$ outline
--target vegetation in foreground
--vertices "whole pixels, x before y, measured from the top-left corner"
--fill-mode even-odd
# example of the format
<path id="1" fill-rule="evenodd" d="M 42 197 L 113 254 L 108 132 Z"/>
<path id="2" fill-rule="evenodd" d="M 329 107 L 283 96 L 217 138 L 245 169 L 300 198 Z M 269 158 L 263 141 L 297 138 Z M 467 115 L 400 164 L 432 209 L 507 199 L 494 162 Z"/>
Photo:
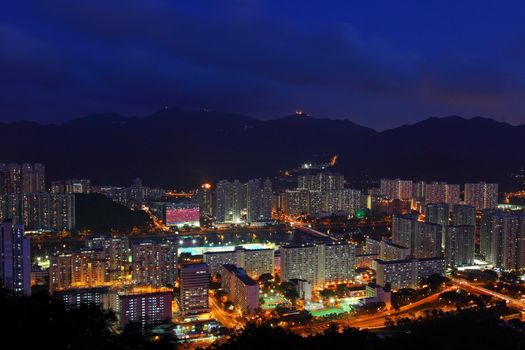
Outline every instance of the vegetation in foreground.
<path id="1" fill-rule="evenodd" d="M 335 325 L 320 335 L 305 338 L 279 327 L 248 325 L 243 332 L 212 346 L 213 350 L 260 349 L 286 349 L 295 350 L 332 348 L 337 349 L 355 348 L 372 349 L 448 349 L 525 349 L 525 324 L 515 320 L 505 322 L 499 317 L 509 311 L 503 303 L 496 307 L 486 308 L 481 304 L 474 308 L 465 309 L 452 313 L 430 313 L 427 317 L 414 320 L 405 319 L 387 323 L 388 327 L 380 332 L 362 331 L 350 328 L 342 330 Z M 1 327 L 4 337 L 4 348 L 14 348 L 63 349 L 176 349 L 175 339 L 169 336 L 151 337 L 135 325 L 130 325 L 120 334 L 116 332 L 114 327 L 115 317 L 113 313 L 101 310 L 99 307 L 86 305 L 78 309 L 66 310 L 63 304 L 44 293 L 38 293 L 30 297 L 16 298 L 0 289 Z"/>

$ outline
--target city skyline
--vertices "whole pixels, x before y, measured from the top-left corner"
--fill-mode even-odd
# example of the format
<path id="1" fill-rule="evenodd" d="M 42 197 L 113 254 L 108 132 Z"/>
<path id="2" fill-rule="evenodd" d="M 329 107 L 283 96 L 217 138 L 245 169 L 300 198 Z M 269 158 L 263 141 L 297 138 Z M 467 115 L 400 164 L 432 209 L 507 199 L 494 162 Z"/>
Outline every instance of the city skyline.
<path id="1" fill-rule="evenodd" d="M 372 1 L 183 0 L 28 1 L 7 2 L 0 13 L 0 306 L 4 348 L 12 344 L 24 349 L 204 350 L 259 349 L 379 349 L 525 349 L 525 64 L 524 1 Z"/>
<path id="2" fill-rule="evenodd" d="M 0 230 L 0 280 L 7 293 L 37 297 L 43 293 L 60 302 L 65 312 L 77 312 L 89 304 L 114 316 L 111 327 L 122 336 L 133 323 L 154 340 L 159 329 L 166 329 L 173 344 L 186 343 L 190 338 L 211 346 L 217 340 L 229 342 L 252 323 L 260 327 L 273 322 L 294 334 L 309 338 L 337 321 L 342 328 L 401 330 L 405 319 L 419 313 L 418 323 L 428 319 L 422 313 L 437 310 L 448 317 L 460 312 L 464 301 L 453 301 L 460 295 L 473 295 L 477 311 L 496 308 L 505 300 L 506 309 L 496 312 L 500 316 L 525 309 L 525 303 L 505 287 L 521 288 L 522 282 L 507 279 L 525 268 L 525 191 L 501 193 L 498 184 L 484 181 L 458 184 L 385 177 L 368 182 L 358 189 L 334 168 L 337 157 L 326 163 L 309 163 L 272 179 L 257 178 L 244 181 L 223 179 L 185 192 L 149 187 L 136 177 L 128 187 L 95 184 L 88 178 L 46 180 L 49 165 L 40 163 L 0 163 L 0 219 L 4 220 Z M 507 287 L 472 282 L 471 274 L 492 273 Z M 147 217 L 141 226 L 117 225 L 117 217 L 125 214 Z M 109 218 L 109 226 L 97 228 L 101 217 Z M 289 324 L 289 315 L 297 319 Z"/>

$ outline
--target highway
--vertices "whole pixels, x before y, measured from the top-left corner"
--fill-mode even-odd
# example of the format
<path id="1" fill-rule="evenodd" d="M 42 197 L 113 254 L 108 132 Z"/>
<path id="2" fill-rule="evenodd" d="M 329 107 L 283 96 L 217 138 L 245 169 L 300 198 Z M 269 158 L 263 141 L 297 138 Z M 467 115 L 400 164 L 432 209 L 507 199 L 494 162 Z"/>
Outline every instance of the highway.
<path id="1" fill-rule="evenodd" d="M 511 297 L 506 295 L 480 286 L 472 283 L 466 280 L 453 277 L 449 278 L 460 287 L 468 292 L 476 294 L 482 294 L 487 295 L 506 301 L 508 306 L 512 308 L 516 309 L 520 311 L 525 311 L 525 303 L 520 300 Z"/>

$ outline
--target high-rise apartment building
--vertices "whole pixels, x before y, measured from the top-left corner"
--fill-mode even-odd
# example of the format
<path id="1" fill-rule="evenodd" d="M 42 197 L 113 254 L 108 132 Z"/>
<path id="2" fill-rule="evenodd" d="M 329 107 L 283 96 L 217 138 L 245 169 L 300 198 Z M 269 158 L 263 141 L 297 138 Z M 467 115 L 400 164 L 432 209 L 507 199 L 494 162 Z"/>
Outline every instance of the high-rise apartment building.
<path id="1" fill-rule="evenodd" d="M 448 204 L 444 203 L 433 203 L 426 205 L 425 216 L 425 221 L 430 223 L 437 224 L 444 226 L 447 226 L 449 222 L 449 208 Z"/>
<path id="2" fill-rule="evenodd" d="M 33 164 L 27 163 L 23 163 L 21 166 L 20 177 L 21 175 L 21 192 L 26 193 L 35 193 L 46 192 L 45 179 L 45 168 L 42 164 L 38 163 Z"/>
<path id="3" fill-rule="evenodd" d="M 332 283 L 345 282 L 353 279 L 355 273 L 354 273 L 356 257 L 356 247 L 354 244 L 344 243 L 333 243 L 322 245 L 321 248 L 324 248 L 324 263 L 321 262 L 321 269 L 324 264 L 324 275 L 325 283 Z"/>
<path id="4" fill-rule="evenodd" d="M 273 193 L 271 180 L 267 179 L 262 183 L 259 179 L 250 180 L 245 184 L 246 190 L 246 221 L 251 222 L 262 220 L 268 220 L 272 218 L 272 197 Z"/>
<path id="5" fill-rule="evenodd" d="M 109 239 L 109 244 L 106 246 L 105 251 L 106 255 L 109 260 L 109 272 L 110 280 L 125 280 L 127 276 L 131 266 L 130 258 L 131 254 L 130 248 L 129 241 L 127 237 L 114 237 Z"/>
<path id="6" fill-rule="evenodd" d="M 416 181 L 418 182 L 413 182 L 413 188 L 412 192 L 413 196 L 413 199 L 420 202 L 424 201 L 425 197 L 426 189 L 426 183 L 423 181 Z"/>
<path id="7" fill-rule="evenodd" d="M 380 191 L 382 195 L 386 196 L 390 199 L 411 200 L 413 197 L 413 184 L 412 180 L 390 179 L 380 179 Z"/>
<path id="8" fill-rule="evenodd" d="M 384 261 L 399 260 L 403 260 L 410 256 L 410 252 L 409 248 L 402 246 L 396 244 L 391 242 L 385 241 L 381 241 L 380 243 L 379 258 Z"/>
<path id="9" fill-rule="evenodd" d="M 412 215 L 394 215 L 392 221 L 392 242 L 396 244 L 410 249 L 410 254 L 417 258 L 424 258 L 441 257 L 441 249 L 442 229 L 441 225 L 425 222 L 420 222 Z"/>
<path id="10" fill-rule="evenodd" d="M 58 231 L 72 229 L 76 223 L 75 200 L 74 195 L 42 193 L 20 193 L 0 196 L 0 219 L 10 219 L 16 224 L 23 224 L 27 230 L 37 230 L 41 229 Z"/>
<path id="11" fill-rule="evenodd" d="M 73 254 L 63 254 L 56 256 L 52 256 L 50 260 L 49 275 L 49 291 L 52 295 L 55 290 L 59 290 L 66 289 L 72 286 L 73 280 Z"/>
<path id="12" fill-rule="evenodd" d="M 229 264 L 224 266 L 223 264 L 221 276 L 221 286 L 228 294 L 234 305 L 238 307 L 242 312 L 246 314 L 255 312 L 259 307 L 259 286 L 253 279 L 249 277 L 245 270 L 234 265 Z"/>
<path id="13" fill-rule="evenodd" d="M 50 226 L 52 229 L 60 231 L 63 230 L 70 230 L 75 227 L 76 223 L 76 214 L 75 199 L 74 195 L 68 194 L 57 194 L 55 195 L 50 195 L 50 217 L 51 221 Z"/>
<path id="14" fill-rule="evenodd" d="M 442 258 L 427 258 L 423 259 L 417 259 L 401 260 L 385 261 L 378 259 L 374 260 L 372 268 L 376 271 L 376 284 L 383 287 L 388 284 L 395 290 L 405 288 L 415 288 L 424 279 L 433 274 L 444 275 L 445 269 L 445 260 Z"/>
<path id="15" fill-rule="evenodd" d="M 248 275 L 254 278 L 258 278 L 262 274 L 268 273 L 273 275 L 275 272 L 275 254 L 273 249 L 269 248 L 270 249 L 236 249 L 237 260 L 237 266 L 242 268 L 246 271 Z"/>
<path id="16" fill-rule="evenodd" d="M 280 250 L 281 280 L 286 281 L 292 279 L 302 279 L 307 281 L 316 287 L 321 287 L 328 282 L 341 282 L 349 280 L 354 277 L 354 267 L 356 263 L 356 247 L 352 244 L 335 242 L 327 244 L 310 244 L 295 246 L 281 246 Z"/>
<path id="17" fill-rule="evenodd" d="M 213 214 L 213 204 L 212 189 L 212 185 L 208 183 L 204 183 L 200 188 L 197 193 L 197 198 L 199 206 L 199 209 L 201 217 L 211 217 Z"/>
<path id="18" fill-rule="evenodd" d="M 487 260 L 497 268 L 504 270 L 520 269 L 525 267 L 525 213 L 517 213 L 498 211 L 492 215 L 492 228 L 490 232 L 490 254 Z"/>
<path id="19" fill-rule="evenodd" d="M 475 226 L 464 225 L 462 226 L 446 226 L 445 245 L 445 257 L 447 265 L 453 267 L 471 266 L 474 264 L 475 246 Z"/>
<path id="20" fill-rule="evenodd" d="M 339 189 L 337 190 L 330 190 L 323 193 L 322 198 L 322 211 L 328 214 L 334 214 L 339 212 L 345 215 L 350 218 L 354 216 L 354 215 L 357 210 L 362 208 L 362 196 L 361 191 L 352 189 Z"/>
<path id="21" fill-rule="evenodd" d="M 295 216 L 307 213 L 313 215 L 317 214 L 321 212 L 322 198 L 321 192 L 319 191 L 304 189 L 297 189 L 295 190 L 288 190 L 285 192 L 284 205 L 284 212 L 288 215 Z"/>
<path id="22" fill-rule="evenodd" d="M 324 267 L 319 265 L 325 262 L 323 251 L 324 252 L 320 245 L 315 245 L 306 245 L 294 246 L 292 245 L 280 247 L 280 257 L 281 281 L 286 281 L 292 279 L 303 279 L 311 283 L 315 286 L 320 286 L 324 284 Z"/>
<path id="23" fill-rule="evenodd" d="M 174 285 L 176 278 L 176 248 L 172 242 L 161 243 L 144 242 L 132 246 L 132 274 L 133 282 L 138 285 L 148 285 L 158 287 L 169 285 Z"/>
<path id="24" fill-rule="evenodd" d="M 480 225 L 480 253 L 486 261 L 490 259 L 492 252 L 492 235 L 495 215 L 498 211 L 495 209 L 484 209 L 482 211 Z"/>
<path id="25" fill-rule="evenodd" d="M 414 240 L 412 254 L 415 258 L 427 258 L 442 257 L 442 226 L 438 224 L 427 223 L 418 221 L 415 225 Z"/>
<path id="26" fill-rule="evenodd" d="M 89 286 L 95 286 L 103 284 L 108 281 L 108 262 L 103 251 L 98 249 L 88 249 L 86 248 L 72 254 L 71 253 L 72 263 L 71 262 L 72 270 L 72 276 L 71 280 L 73 286 L 80 286 L 84 287 Z"/>
<path id="27" fill-rule="evenodd" d="M 234 251 L 206 252 L 203 255 L 203 262 L 207 264 L 210 272 L 213 276 L 220 273 L 223 265 L 231 264 L 244 269 L 251 278 L 256 278 L 265 273 L 274 274 L 275 257 L 274 256 L 274 249 L 247 249 L 240 247 L 236 247 Z"/>
<path id="28" fill-rule="evenodd" d="M 242 220 L 246 202 L 246 192 L 245 188 L 241 182 L 237 180 L 231 182 L 227 180 L 222 180 L 217 183 L 215 193 L 216 208 L 215 215 L 217 222 L 239 222 Z"/>
<path id="29" fill-rule="evenodd" d="M 20 193 L 22 190 L 22 181 L 21 168 L 20 164 L 11 163 L 6 166 L 7 174 L 7 181 L 6 186 L 8 194 L 15 193 Z"/>
<path id="30" fill-rule="evenodd" d="M 6 164 L 2 163 L 0 165 L 0 195 L 24 193 L 38 193 L 46 191 L 45 172 L 45 166 L 39 163 L 32 164 L 28 163 L 19 164 L 15 163 Z"/>
<path id="31" fill-rule="evenodd" d="M 273 197 L 272 184 L 269 179 L 262 181 L 259 179 L 253 179 L 244 184 L 235 179 L 233 182 L 226 180 L 219 181 L 216 186 L 215 193 L 215 208 L 214 213 L 215 217 L 218 222 L 238 222 L 242 221 L 253 222 L 263 220 L 270 220 L 272 217 L 272 203 Z"/>
<path id="32" fill-rule="evenodd" d="M 399 245 L 409 248 L 412 255 L 413 247 L 413 237 L 415 230 L 415 226 L 417 221 L 417 217 L 411 214 L 404 215 L 392 215 L 392 242 Z"/>
<path id="33" fill-rule="evenodd" d="M 460 188 L 459 184 L 449 184 L 442 182 L 434 182 L 425 184 L 425 204 L 434 203 L 447 203 L 450 207 L 454 205 L 459 203 L 460 199 Z"/>
<path id="34" fill-rule="evenodd" d="M 70 179 L 68 180 L 60 180 L 51 182 L 51 193 L 66 193 L 70 194 L 81 193 L 91 193 L 91 181 L 88 179 Z"/>
<path id="35" fill-rule="evenodd" d="M 425 221 L 429 223 L 441 225 L 441 232 L 442 236 L 441 241 L 444 249 L 445 235 L 445 229 L 447 225 L 448 227 L 449 221 L 449 205 L 445 203 L 430 203 L 426 205 L 425 216 Z"/>
<path id="36" fill-rule="evenodd" d="M 208 297 L 210 278 L 209 270 L 207 264 L 203 263 L 201 264 L 191 264 L 183 265 L 180 270 L 180 303 L 182 311 L 186 314 L 209 312 L 209 301 Z"/>
<path id="37" fill-rule="evenodd" d="M 481 182 L 479 183 L 465 183 L 465 204 L 474 206 L 478 210 L 489 209 L 496 208 L 498 199 L 498 184 Z"/>
<path id="38" fill-rule="evenodd" d="M 345 180 L 342 174 L 324 171 L 325 172 L 321 172 L 313 174 L 306 174 L 298 177 L 298 189 L 305 189 L 313 191 L 319 191 L 323 193 L 327 191 L 344 189 Z"/>
<path id="39" fill-rule="evenodd" d="M 476 210 L 474 206 L 468 205 L 454 205 L 452 212 L 452 226 L 461 226 L 465 225 L 470 226 L 476 226 Z"/>
<path id="40" fill-rule="evenodd" d="M 3 287 L 17 295 L 31 295 L 31 270 L 30 239 L 24 236 L 24 229 L 23 225 L 18 225 L 14 224 L 10 221 L 5 221 L 0 226 L 0 281 Z"/>

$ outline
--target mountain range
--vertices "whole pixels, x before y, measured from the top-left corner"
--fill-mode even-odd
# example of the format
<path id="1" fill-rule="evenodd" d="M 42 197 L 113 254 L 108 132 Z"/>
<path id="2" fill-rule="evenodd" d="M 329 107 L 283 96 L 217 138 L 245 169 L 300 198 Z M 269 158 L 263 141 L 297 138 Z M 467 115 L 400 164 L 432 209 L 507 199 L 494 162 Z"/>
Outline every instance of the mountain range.
<path id="1" fill-rule="evenodd" d="M 225 178 L 244 180 L 248 178 L 274 176 L 284 170 L 315 159 L 327 160 L 334 154 L 338 155 L 337 169 L 349 179 L 392 177 L 446 181 L 458 183 L 481 180 L 506 182 L 510 173 L 519 170 L 525 163 L 525 125 L 515 126 L 480 117 L 469 119 L 455 116 L 439 118 L 430 118 L 420 122 L 380 132 L 356 124 L 347 120 L 335 120 L 293 115 L 278 119 L 263 121 L 238 114 L 207 111 L 186 111 L 174 108 L 165 108 L 147 117 L 126 117 L 115 113 L 91 115 L 59 124 L 41 124 L 34 122 L 18 122 L 0 124 L 1 141 L 0 158 L 1 162 L 43 162 L 46 166 L 49 180 L 86 177 L 96 184 L 130 185 L 134 177 L 141 177 L 146 185 L 183 189 L 193 188 L 205 181 L 213 182 Z"/>

